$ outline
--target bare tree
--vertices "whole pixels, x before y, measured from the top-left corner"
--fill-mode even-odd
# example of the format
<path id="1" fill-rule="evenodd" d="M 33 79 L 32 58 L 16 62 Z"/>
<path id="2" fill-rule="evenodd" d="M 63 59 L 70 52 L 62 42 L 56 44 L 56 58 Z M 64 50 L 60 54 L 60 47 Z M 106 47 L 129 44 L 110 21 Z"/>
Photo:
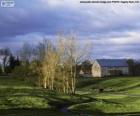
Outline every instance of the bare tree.
<path id="1" fill-rule="evenodd" d="M 5 70 L 7 66 L 9 63 L 8 61 L 11 54 L 11 52 L 9 48 L 5 48 L 0 50 L 0 54 L 2 61 L 2 72 L 5 73 Z"/>
<path id="2" fill-rule="evenodd" d="M 47 42 L 46 40 L 47 48 L 46 46 L 45 57 L 43 63 L 43 69 L 44 79 L 43 83 L 44 82 L 43 86 L 45 87 L 43 88 L 49 88 L 50 90 L 54 90 L 54 85 L 55 75 L 58 63 L 58 56 L 56 51 L 52 43 L 50 43 L 52 42 L 48 40 Z"/>
<path id="3" fill-rule="evenodd" d="M 90 46 L 86 44 L 81 47 L 81 46 L 78 42 L 77 37 L 73 36 L 69 36 L 67 37 L 63 36 L 59 36 L 58 41 L 57 41 L 54 46 L 51 41 L 47 40 L 46 44 L 45 55 L 42 65 L 43 79 L 43 84 L 44 88 L 47 88 L 51 90 L 55 90 L 53 89 L 56 88 L 60 91 L 64 92 L 65 93 L 75 93 L 76 84 L 77 66 L 80 62 L 89 56 Z M 87 47 L 84 47 L 85 46 Z"/>
<path id="4" fill-rule="evenodd" d="M 31 60 L 33 51 L 33 47 L 28 43 L 26 43 L 28 42 L 24 43 L 19 52 L 20 58 L 21 60 L 27 62 Z"/>
<path id="5" fill-rule="evenodd" d="M 44 39 L 43 41 L 38 44 L 34 50 L 34 54 L 35 54 L 37 60 L 42 61 L 45 57 L 46 50 L 47 48 L 48 40 Z"/>
<path id="6" fill-rule="evenodd" d="M 67 48 L 66 46 L 67 61 L 68 66 L 67 67 L 69 68 L 70 72 L 69 77 L 70 75 L 71 81 L 70 79 L 71 85 L 70 83 L 71 87 L 71 92 L 74 93 L 75 93 L 76 83 L 76 76 L 78 72 L 77 69 L 77 65 L 81 62 L 86 59 L 90 56 L 91 46 L 89 43 L 87 43 L 84 45 L 80 45 L 80 43 L 78 41 L 77 37 L 72 35 L 72 36 L 67 37 L 65 41 L 66 41 L 66 44 Z"/>

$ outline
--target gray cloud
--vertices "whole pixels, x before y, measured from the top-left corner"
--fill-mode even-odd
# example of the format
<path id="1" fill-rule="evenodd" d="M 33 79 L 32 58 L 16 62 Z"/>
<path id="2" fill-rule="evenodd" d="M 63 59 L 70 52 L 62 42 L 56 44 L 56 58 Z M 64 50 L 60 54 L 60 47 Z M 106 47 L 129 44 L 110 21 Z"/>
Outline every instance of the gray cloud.
<path id="1" fill-rule="evenodd" d="M 18 47 L 25 41 L 29 41 L 29 42 L 34 40 L 36 44 L 36 42 L 41 41 L 44 36 L 50 36 L 53 38 L 57 33 L 61 32 L 65 34 L 68 34 L 72 32 L 76 33 L 81 38 L 89 38 L 83 40 L 83 44 L 86 41 L 92 41 L 94 46 L 94 50 L 93 54 L 97 57 L 103 57 L 102 53 L 106 53 L 105 57 L 140 57 L 138 52 L 140 48 L 139 46 L 140 42 L 140 38 L 139 34 L 140 30 L 140 12 L 139 14 L 140 7 L 137 5 L 98 5 L 94 4 L 86 5 L 81 5 L 78 0 L 63 0 L 59 2 L 56 0 L 35 0 L 27 1 L 29 0 L 21 1 L 15 0 L 16 4 L 14 8 L 0 8 L 0 45 L 6 47 L 4 46 Z"/>

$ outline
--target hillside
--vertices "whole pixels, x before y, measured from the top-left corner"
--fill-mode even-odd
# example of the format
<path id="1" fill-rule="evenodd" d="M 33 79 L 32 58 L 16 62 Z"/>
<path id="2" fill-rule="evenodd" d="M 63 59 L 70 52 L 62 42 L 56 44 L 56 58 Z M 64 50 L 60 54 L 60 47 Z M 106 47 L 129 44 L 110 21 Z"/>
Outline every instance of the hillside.
<path id="1" fill-rule="evenodd" d="M 80 80 L 80 82 L 78 86 L 79 88 L 77 92 L 77 93 L 93 98 L 97 100 L 93 102 L 83 103 L 71 106 L 70 109 L 74 111 L 78 111 L 79 113 L 79 110 L 85 112 L 92 113 L 97 111 L 101 113 L 105 113 L 109 115 L 109 114 L 111 115 L 120 114 L 120 113 L 125 115 L 125 113 L 128 114 L 139 112 L 140 112 L 140 77 L 113 77 L 115 78 L 99 79 L 94 79 L 96 80 L 88 79 Z M 98 93 L 98 88 L 102 88 L 105 90 L 101 93 Z"/>
<path id="2" fill-rule="evenodd" d="M 71 115 L 69 116 L 80 114 L 91 115 L 89 114 L 102 115 L 100 114 L 109 115 L 123 115 L 140 114 L 140 81 L 140 77 L 122 77 L 106 78 L 102 79 L 90 78 L 81 78 L 77 80 L 77 87 L 76 94 L 74 95 L 67 95 L 54 92 L 44 89 L 36 87 L 28 82 L 14 78 L 10 77 L 0 77 L 0 113 L 4 116 L 14 116 L 18 115 L 22 112 L 23 112 L 23 116 L 25 115 L 32 116 L 36 114 L 40 115 L 51 114 L 49 115 L 54 116 L 57 114 L 66 116 Z M 99 93 L 97 89 L 102 88 L 105 90 L 103 92 Z"/>

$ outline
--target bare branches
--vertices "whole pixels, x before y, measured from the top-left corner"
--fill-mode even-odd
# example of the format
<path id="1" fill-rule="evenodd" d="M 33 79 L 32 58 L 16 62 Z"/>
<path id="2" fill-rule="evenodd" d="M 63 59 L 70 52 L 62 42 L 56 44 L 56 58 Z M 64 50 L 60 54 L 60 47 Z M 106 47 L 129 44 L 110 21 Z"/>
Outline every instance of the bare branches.
<path id="1" fill-rule="evenodd" d="M 85 59 L 86 58 L 88 53 L 89 47 L 87 44 L 86 47 L 80 45 L 78 42 L 77 38 L 74 36 L 69 36 L 67 37 L 63 36 L 59 36 L 57 41 L 54 46 L 54 44 L 49 40 L 46 40 L 46 44 L 45 55 L 42 65 L 43 65 L 42 69 L 43 77 L 43 84 L 44 88 L 48 88 L 50 90 L 55 90 L 53 89 L 66 93 L 75 93 L 76 83 L 75 85 L 76 81 L 77 67 L 78 63 Z"/>

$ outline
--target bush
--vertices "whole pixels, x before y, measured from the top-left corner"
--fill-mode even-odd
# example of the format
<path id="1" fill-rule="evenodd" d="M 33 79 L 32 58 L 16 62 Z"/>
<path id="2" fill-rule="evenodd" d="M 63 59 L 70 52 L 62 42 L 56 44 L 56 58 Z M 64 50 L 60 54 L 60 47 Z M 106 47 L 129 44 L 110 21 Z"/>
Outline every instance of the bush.
<path id="1" fill-rule="evenodd" d="M 0 65 L 0 74 L 2 74 L 2 67 Z"/>
<path id="2" fill-rule="evenodd" d="M 19 66 L 16 66 L 13 71 L 12 74 L 13 72 L 14 77 L 16 77 L 23 80 L 33 83 L 33 84 L 41 86 L 40 81 L 41 80 L 39 80 L 41 75 L 40 74 L 40 70 L 39 72 L 40 68 L 40 64 L 39 66 L 38 62 L 34 61 L 30 62 L 32 63 L 27 64 L 23 64 Z"/>

